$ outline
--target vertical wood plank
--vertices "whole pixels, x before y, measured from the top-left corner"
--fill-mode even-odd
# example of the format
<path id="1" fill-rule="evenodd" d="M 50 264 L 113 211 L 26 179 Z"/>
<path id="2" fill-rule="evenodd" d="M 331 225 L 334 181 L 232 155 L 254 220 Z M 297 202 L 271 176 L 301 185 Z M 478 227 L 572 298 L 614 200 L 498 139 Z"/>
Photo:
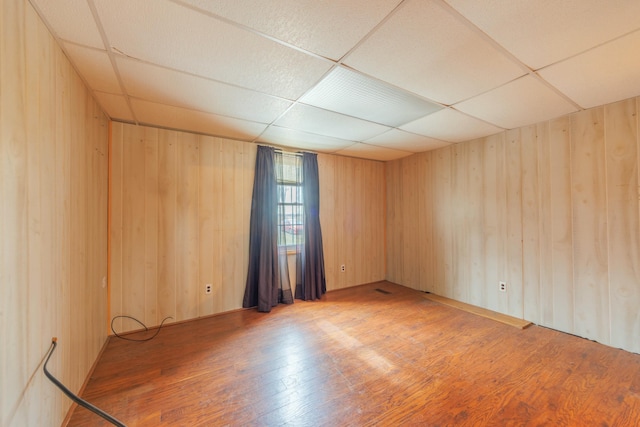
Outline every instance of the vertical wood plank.
<path id="1" fill-rule="evenodd" d="M 553 191 L 551 181 L 551 167 L 550 122 L 545 122 L 537 126 L 538 186 L 538 197 L 539 209 L 538 222 L 539 292 L 535 316 L 530 313 L 531 308 L 525 310 L 525 319 L 533 321 L 545 326 L 553 325 L 554 294 L 553 289 L 553 240 L 552 227 L 554 219 L 552 213 L 552 197 Z"/>
<path id="2" fill-rule="evenodd" d="M 395 283 L 402 284 L 402 270 L 403 248 L 400 243 L 403 234 L 401 217 L 399 216 L 401 211 L 399 195 L 402 189 L 401 170 L 402 160 L 396 160 L 386 164 L 387 183 L 386 198 L 387 202 L 386 211 L 386 221 L 387 235 L 386 234 L 387 271 L 386 278 Z"/>
<path id="3" fill-rule="evenodd" d="M 434 224 L 433 228 L 434 232 L 434 254 L 436 255 L 434 261 L 436 285 L 436 294 L 448 297 L 454 297 L 450 288 L 450 284 L 452 280 L 453 257 L 452 248 L 452 220 L 451 216 L 452 202 L 451 196 L 452 190 L 451 176 L 452 174 L 452 147 L 446 147 L 436 151 L 435 157 L 434 174 L 434 199 L 438 201 L 434 205 Z"/>
<path id="4" fill-rule="evenodd" d="M 127 284 L 123 289 L 123 309 L 122 314 L 144 321 L 145 309 L 145 233 L 144 215 L 145 209 L 145 167 L 144 127 L 127 127 L 125 131 L 125 136 L 130 143 L 124 144 L 124 164 L 123 168 L 124 180 L 127 184 L 123 189 L 123 214 L 127 220 L 123 224 L 123 283 Z M 132 321 L 126 318 L 123 322 L 126 328 L 140 328 Z"/>
<path id="5" fill-rule="evenodd" d="M 432 236 L 432 211 L 431 170 L 431 153 L 426 152 L 418 155 L 417 185 L 418 209 L 417 213 L 418 229 L 417 233 L 418 243 L 419 269 L 419 290 L 433 292 L 433 259 Z"/>
<path id="6" fill-rule="evenodd" d="M 572 210 L 573 206 L 572 178 L 571 174 L 572 166 L 572 139 L 571 120 L 569 116 L 551 121 L 550 126 L 550 174 L 551 196 L 552 273 L 553 277 L 552 286 L 553 299 L 552 297 L 553 323 L 554 327 L 564 331 L 574 333 L 574 314 L 575 310 L 574 295 L 574 257 L 573 253 L 574 239 Z"/>
<path id="7" fill-rule="evenodd" d="M 521 136 L 522 128 L 515 131 L 507 131 L 507 140 L 505 144 L 506 185 L 507 219 L 507 228 L 506 253 L 507 267 L 506 272 L 507 290 L 506 294 L 507 300 L 507 314 L 521 318 L 523 314 L 522 253 L 522 192 Z"/>
<path id="8" fill-rule="evenodd" d="M 452 299 L 468 302 L 469 280 L 470 271 L 469 266 L 470 260 L 469 253 L 470 225 L 468 220 L 470 213 L 467 207 L 469 192 L 469 173 L 468 166 L 469 144 L 455 144 L 452 150 L 452 209 L 448 212 L 452 219 L 450 226 L 452 237 L 452 258 L 451 263 L 453 276 L 450 283 Z"/>
<path id="9" fill-rule="evenodd" d="M 494 135 L 485 139 L 483 146 L 483 179 L 482 200 L 483 222 L 483 247 L 484 283 L 483 302 L 482 306 L 497 310 L 498 306 L 498 300 L 497 287 L 500 280 L 499 263 L 499 242 L 501 238 L 498 212 L 498 194 L 502 188 L 498 180 L 498 165 L 501 164 L 500 136 Z"/>
<path id="10" fill-rule="evenodd" d="M 112 123 L 112 129 L 111 152 L 110 165 L 111 171 L 110 175 L 111 179 L 110 184 L 110 236 L 109 234 L 111 252 L 110 259 L 110 306 L 111 310 L 110 317 L 123 313 L 123 242 L 122 238 L 123 226 L 123 163 L 123 149 L 124 131 L 122 123 Z M 122 319 L 118 319 L 114 324 L 115 331 L 123 331 Z"/>
<path id="11" fill-rule="evenodd" d="M 640 317 L 638 307 L 640 307 L 640 219 L 638 183 L 638 127 L 636 98 L 604 106 L 605 115 L 606 167 L 608 230 L 608 275 L 610 290 L 611 320 L 610 318 L 611 346 L 624 347 L 634 352 L 640 352 Z"/>
<path id="12" fill-rule="evenodd" d="M 197 316 L 198 298 L 196 291 L 197 284 L 198 240 L 198 187 L 198 136 L 194 134 L 181 134 L 181 140 L 177 148 L 177 160 L 178 164 L 177 179 L 176 232 L 176 248 L 178 252 L 176 267 L 176 310 L 177 320 L 189 319 Z"/>
<path id="13" fill-rule="evenodd" d="M 538 148 L 537 127 L 533 125 L 521 129 L 522 199 L 522 254 L 523 318 L 535 323 L 539 323 L 540 291 L 540 251 L 539 244 L 540 240 L 539 201 L 540 190 L 538 186 Z"/>
<path id="14" fill-rule="evenodd" d="M 466 220 L 468 224 L 469 235 L 467 239 L 468 251 L 468 259 L 467 302 L 476 305 L 481 305 L 485 297 L 484 270 L 483 256 L 484 252 L 483 223 L 484 225 L 482 193 L 483 195 L 483 157 L 484 151 L 482 141 L 478 140 L 474 140 L 468 144 L 468 151 L 467 164 L 468 172 L 467 191 Z"/>
<path id="15" fill-rule="evenodd" d="M 575 290 L 574 298 L 575 306 L 575 332 L 580 335 L 606 344 L 610 340 L 609 321 L 609 301 L 607 239 L 606 185 L 604 131 L 604 111 L 602 107 L 574 114 L 572 118 L 572 141 L 571 145 L 572 159 L 571 163 L 572 171 L 574 258 Z"/>
<path id="16" fill-rule="evenodd" d="M 199 174 L 198 193 L 199 241 L 199 271 L 197 284 L 198 306 L 198 316 L 213 314 L 213 300 L 215 295 L 213 291 L 214 275 L 214 240 L 215 236 L 214 229 L 214 214 L 215 204 L 213 188 L 214 184 L 214 155 L 215 157 L 213 137 L 199 136 L 199 162 L 198 166 Z M 203 292 L 205 285 L 211 285 L 212 291 L 209 295 Z"/>
<path id="17" fill-rule="evenodd" d="M 355 220 L 354 223 L 354 254 L 353 263 L 349 269 L 353 270 L 354 278 L 353 283 L 365 283 L 367 256 L 365 249 L 366 230 L 367 222 L 364 215 L 365 211 L 366 198 L 364 161 L 358 159 L 354 159 L 354 200 L 353 212 Z"/>
<path id="18" fill-rule="evenodd" d="M 420 286 L 419 281 L 419 277 L 418 223 L 418 202 L 417 179 L 417 156 L 413 155 L 402 159 L 402 167 L 401 171 L 402 177 L 402 189 L 401 210 L 403 214 L 403 219 L 401 226 L 403 230 L 401 244 L 403 249 L 402 270 L 403 283 L 408 286 L 418 290 Z"/>
<path id="19" fill-rule="evenodd" d="M 320 219 L 323 238 L 323 243 L 327 289 L 330 290 L 337 289 L 337 278 L 336 243 L 336 235 L 335 206 L 336 202 L 335 177 L 335 156 L 318 154 L 318 160 L 319 178 L 322 185 L 320 185 Z"/>
<path id="20" fill-rule="evenodd" d="M 222 221 L 224 206 L 222 200 L 223 190 L 223 168 L 221 152 L 221 144 L 223 143 L 218 137 L 211 140 L 212 167 L 213 171 L 212 176 L 212 191 L 207 197 L 212 200 L 212 223 L 213 235 L 210 237 L 212 245 L 212 283 L 213 287 L 212 292 L 212 313 L 218 313 L 223 311 L 223 303 L 224 285 L 222 275 L 222 265 L 223 261 L 222 256 L 222 232 L 223 228 Z M 208 239 L 208 236 L 204 235 L 201 239 Z"/>
<path id="21" fill-rule="evenodd" d="M 145 263 L 144 279 L 145 325 L 158 325 L 162 319 L 158 319 L 158 303 L 157 299 L 158 291 L 158 130 L 153 128 L 144 128 L 144 169 L 145 177 L 144 200 L 144 249 Z"/>
<path id="22" fill-rule="evenodd" d="M 176 221 L 177 187 L 177 132 L 163 131 L 159 133 L 158 150 L 158 203 L 159 207 L 158 218 L 158 304 L 159 318 L 163 319 L 170 316 L 175 321 L 177 320 L 176 305 L 176 283 L 177 265 L 176 254 L 177 250 Z"/>

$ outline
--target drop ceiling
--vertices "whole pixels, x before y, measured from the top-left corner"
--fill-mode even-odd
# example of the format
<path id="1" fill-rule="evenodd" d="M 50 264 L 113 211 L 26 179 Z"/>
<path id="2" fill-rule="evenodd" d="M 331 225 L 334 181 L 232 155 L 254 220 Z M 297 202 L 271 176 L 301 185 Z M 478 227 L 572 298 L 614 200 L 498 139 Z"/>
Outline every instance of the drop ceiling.
<path id="1" fill-rule="evenodd" d="M 543 1 L 475 0 L 30 0 L 109 117 L 113 120 L 183 130 L 257 143 L 385 161 L 543 121 L 572 112 L 640 95 L 640 0 L 549 0 Z"/>

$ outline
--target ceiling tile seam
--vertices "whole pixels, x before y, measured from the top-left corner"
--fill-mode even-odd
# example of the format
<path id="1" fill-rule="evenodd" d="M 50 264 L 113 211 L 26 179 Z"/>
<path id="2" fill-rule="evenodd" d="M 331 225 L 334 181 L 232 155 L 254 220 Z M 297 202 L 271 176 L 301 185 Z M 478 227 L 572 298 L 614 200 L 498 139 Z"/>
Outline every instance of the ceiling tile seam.
<path id="1" fill-rule="evenodd" d="M 495 127 L 501 129 L 501 131 L 508 130 L 508 129 L 494 123 L 492 123 L 486 120 L 472 115 L 455 108 L 455 106 L 450 106 L 449 109 L 465 116 L 479 121 L 484 123 Z"/>
<path id="2" fill-rule="evenodd" d="M 379 83 L 394 89 L 395 91 L 403 93 L 441 107 L 444 108 L 449 107 L 450 105 L 431 99 L 391 83 L 369 74 L 361 71 L 346 64 L 339 64 L 339 66 L 366 77 Z"/>
<path id="3" fill-rule="evenodd" d="M 95 91 L 78 68 L 74 61 L 71 60 L 71 56 L 66 48 L 65 44 L 67 41 L 61 38 L 54 30 L 39 7 L 31 0 L 27 0 L 45 26 L 50 34 L 53 38 L 68 60 L 72 68 L 83 83 L 88 92 L 92 95 L 92 97 L 102 108 L 102 112 L 111 120 L 113 120 L 95 94 L 99 91 Z"/>
<path id="4" fill-rule="evenodd" d="M 583 108 L 567 95 L 554 86 L 549 83 L 536 73 L 536 71 L 523 62 L 516 56 L 477 26 L 456 9 L 444 0 L 435 0 L 433 1 L 450 14 L 456 19 L 478 35 L 512 62 L 517 65 L 523 70 L 524 74 L 518 78 L 529 75 L 539 81 L 578 110 L 583 110 Z M 465 100 L 459 101 L 455 104 L 474 98 L 472 97 Z M 480 95 L 478 94 L 473 97 Z"/>
<path id="5" fill-rule="evenodd" d="M 407 153 L 414 154 L 426 151 L 429 151 L 433 149 L 420 149 L 416 151 L 411 151 L 404 149 L 400 149 L 395 147 L 391 147 L 386 145 L 379 144 L 375 144 L 370 142 L 361 142 L 361 144 L 364 144 L 370 146 L 370 147 L 381 148 Z M 448 142 L 444 142 L 445 146 L 451 145 L 452 144 Z"/>
<path id="6" fill-rule="evenodd" d="M 331 59 L 315 53 L 265 33 L 256 29 L 211 12 L 190 4 L 182 2 L 181 0 L 167 0 L 177 5 L 191 10 L 195 12 L 225 23 L 263 38 L 288 48 L 326 62 L 335 63 L 335 61 Z"/>
<path id="7" fill-rule="evenodd" d="M 406 0 L 401 0 L 398 4 L 367 33 L 340 58 L 336 62 L 340 64 L 344 65 L 344 61 L 356 50 L 370 38 L 375 33 L 400 10 L 409 2 Z"/>
<path id="8" fill-rule="evenodd" d="M 318 80 L 307 88 L 297 99 L 292 101 L 292 104 L 273 120 L 266 127 L 252 142 L 258 141 L 260 137 L 262 137 L 265 132 L 279 120 L 282 118 L 292 109 L 298 104 L 309 105 L 300 102 L 299 100 L 312 90 L 321 82 L 328 76 L 333 72 L 333 70 L 340 66 L 338 63 L 332 61 L 333 64 L 324 74 L 320 76 Z"/>
<path id="9" fill-rule="evenodd" d="M 130 99 L 149 103 L 159 105 L 168 106 L 170 107 L 188 111 L 201 113 L 230 119 L 239 120 L 246 122 L 258 124 L 267 126 L 268 123 L 243 118 L 214 112 L 180 105 L 176 105 L 172 103 L 161 102 L 151 101 L 151 100 L 135 96 L 129 96 Z M 96 91 L 102 93 L 109 93 L 102 91 Z"/>
<path id="10" fill-rule="evenodd" d="M 626 33 L 597 44 L 589 48 L 583 50 L 577 53 L 563 58 L 543 66 L 535 70 L 536 73 L 558 64 L 562 63 L 599 48 L 614 42 L 631 35 L 635 33 L 640 33 L 640 27 Z"/>
<path id="11" fill-rule="evenodd" d="M 435 141 L 444 143 L 449 144 L 453 143 L 451 141 L 447 141 L 440 138 L 433 137 L 416 133 L 414 132 L 398 128 L 394 128 L 394 130 L 396 130 L 400 132 L 410 134 L 415 136 L 424 138 L 425 137 Z M 374 136 L 369 138 L 365 141 L 368 141 L 377 137 L 378 136 Z M 426 115 L 422 117 L 425 117 L 429 115 Z M 371 143 L 370 143 L 372 145 L 376 145 Z M 407 122 L 410 123 L 412 122 Z"/>
<path id="12" fill-rule="evenodd" d="M 197 74 L 187 71 L 163 65 L 132 56 L 129 55 L 119 49 L 112 47 L 111 49 L 117 51 L 113 54 L 115 59 L 120 57 L 159 69 L 177 73 L 187 76 L 196 78 L 219 84 L 230 87 L 247 91 L 281 101 L 290 102 L 294 102 L 295 100 L 278 96 L 265 92 L 246 87 L 238 84 L 228 82 Z M 95 49 L 84 45 L 80 45 L 91 49 Z M 98 51 L 102 52 L 102 50 L 98 49 Z"/>
<path id="13" fill-rule="evenodd" d="M 136 113 L 132 106 L 130 98 L 121 76 L 112 50 L 104 28 L 100 20 L 98 12 L 93 0 L 87 0 L 87 3 L 91 12 L 105 48 L 107 55 L 111 64 L 115 75 L 128 107 L 136 124 L 140 123 L 137 118 Z"/>
<path id="14" fill-rule="evenodd" d="M 407 3 L 407 0 L 401 0 L 395 8 L 390 12 L 348 51 L 338 61 L 334 61 L 329 58 L 321 57 L 331 62 L 332 66 L 313 84 L 308 87 L 297 99 L 293 101 L 292 105 L 270 123 L 261 134 L 256 137 L 252 142 L 257 142 L 270 127 L 284 116 L 299 103 L 302 98 L 319 84 L 324 79 L 332 73 L 335 69 L 341 65 L 347 67 L 343 63 L 344 59 L 363 43 L 396 13 L 401 7 Z M 264 37 L 273 38 L 255 30 L 237 23 L 230 21 L 233 24 L 246 29 Z M 196 8 L 194 9 L 210 16 L 218 18 L 226 22 L 227 20 L 210 13 Z M 192 8 L 191 5 L 186 5 L 179 0 L 170 0 L 177 4 Z M 366 76 L 366 75 L 355 69 L 349 67 L 347 68 Z M 303 48 L 299 50 L 306 52 Z M 390 83 L 382 82 L 388 85 Z M 286 45 L 290 44 L 281 42 Z M 404 88 L 403 91 L 407 92 Z"/>
<path id="15" fill-rule="evenodd" d="M 289 130 L 302 133 L 320 137 L 329 138 L 341 141 L 358 143 L 359 141 L 326 135 L 304 130 L 291 128 L 289 127 L 279 125 L 272 123 L 267 126 L 267 129 L 260 134 L 260 136 L 251 141 L 255 143 L 266 131 L 268 128 L 272 127 Z"/>

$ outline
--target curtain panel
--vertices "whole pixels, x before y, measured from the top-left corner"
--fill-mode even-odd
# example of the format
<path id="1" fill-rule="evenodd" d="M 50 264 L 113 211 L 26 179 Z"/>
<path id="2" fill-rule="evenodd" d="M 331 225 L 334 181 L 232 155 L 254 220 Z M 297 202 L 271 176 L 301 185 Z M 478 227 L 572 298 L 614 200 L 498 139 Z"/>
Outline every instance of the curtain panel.
<path id="1" fill-rule="evenodd" d="M 275 150 L 271 147 L 259 146 L 256 159 L 250 221 L 249 265 L 243 304 L 244 308 L 257 307 L 260 312 L 268 312 L 280 302 L 289 303 L 293 302 L 292 294 L 288 278 L 288 268 L 286 260 L 286 250 L 281 250 L 278 245 L 278 220 L 277 187 L 275 159 Z M 281 280 L 286 277 L 286 281 Z"/>
<path id="2" fill-rule="evenodd" d="M 301 256 L 297 265 L 302 268 L 297 268 L 297 282 L 295 292 L 295 299 L 310 300 L 320 299 L 326 291 L 326 280 L 324 262 L 322 236 L 319 215 L 319 178 L 317 158 L 317 154 L 304 152 L 303 157 L 303 179 L 304 221 L 305 225 L 304 229 L 305 239 Z"/>

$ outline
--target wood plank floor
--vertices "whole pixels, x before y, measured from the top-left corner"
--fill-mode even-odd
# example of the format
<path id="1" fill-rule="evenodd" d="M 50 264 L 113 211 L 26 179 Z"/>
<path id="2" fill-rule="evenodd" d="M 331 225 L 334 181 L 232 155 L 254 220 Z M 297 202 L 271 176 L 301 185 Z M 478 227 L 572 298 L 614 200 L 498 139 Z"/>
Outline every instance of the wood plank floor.
<path id="1" fill-rule="evenodd" d="M 385 282 L 331 292 L 320 302 L 300 302 L 275 308 L 271 314 L 241 311 L 163 328 L 154 340 L 139 344 L 111 338 L 82 396 L 130 426 L 353 426 L 388 425 L 465 426 L 636 426 L 640 419 L 640 356 L 537 326 L 522 330 L 425 299 L 420 292 Z M 76 408 L 68 426 L 108 426 L 106 422 L 82 408 Z"/>

